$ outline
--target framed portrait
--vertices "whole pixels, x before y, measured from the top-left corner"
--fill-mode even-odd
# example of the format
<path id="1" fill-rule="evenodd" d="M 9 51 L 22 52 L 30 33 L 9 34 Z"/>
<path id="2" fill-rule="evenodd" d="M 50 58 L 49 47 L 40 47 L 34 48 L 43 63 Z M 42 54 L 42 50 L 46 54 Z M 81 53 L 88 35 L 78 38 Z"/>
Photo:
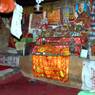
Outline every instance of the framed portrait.
<path id="1" fill-rule="evenodd" d="M 91 47 L 91 55 L 94 56 L 95 56 L 95 45 L 94 43 Z"/>
<path id="2" fill-rule="evenodd" d="M 95 36 L 90 36 L 90 45 L 89 52 L 89 56 L 91 60 L 95 60 Z"/>
<path id="3" fill-rule="evenodd" d="M 61 9 L 59 8 L 54 9 L 52 12 L 47 12 L 48 23 L 51 24 L 59 24 L 61 21 Z"/>
<path id="4" fill-rule="evenodd" d="M 41 23 L 41 21 L 43 18 L 43 13 L 39 14 L 32 14 L 31 27 L 32 28 L 36 28 L 40 27 Z"/>

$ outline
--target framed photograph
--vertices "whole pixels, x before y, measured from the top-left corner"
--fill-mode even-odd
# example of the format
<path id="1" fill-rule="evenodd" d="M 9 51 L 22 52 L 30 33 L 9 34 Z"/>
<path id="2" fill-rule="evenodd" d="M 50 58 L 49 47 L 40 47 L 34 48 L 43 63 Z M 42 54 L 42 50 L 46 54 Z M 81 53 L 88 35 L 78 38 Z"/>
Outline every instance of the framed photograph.
<path id="1" fill-rule="evenodd" d="M 56 10 L 55 8 L 52 12 L 48 12 L 47 14 L 48 22 L 50 24 L 59 24 L 61 21 L 61 10 L 62 9 L 58 8 Z"/>
<path id="2" fill-rule="evenodd" d="M 43 13 L 39 13 L 41 14 L 32 14 L 31 25 L 30 27 L 33 28 L 37 28 L 41 26 L 41 21 L 43 18 Z"/>
<path id="3" fill-rule="evenodd" d="M 92 56 L 95 56 L 95 44 L 91 46 L 91 52 Z"/>
<path id="4" fill-rule="evenodd" d="M 89 39 L 90 46 L 89 49 L 89 56 L 91 60 L 95 60 L 95 36 L 90 36 Z"/>
<path id="5" fill-rule="evenodd" d="M 95 60 L 95 55 L 92 49 L 92 47 L 90 47 L 89 52 L 89 59 L 91 60 Z M 95 50 L 94 49 L 94 51 L 95 51 Z"/>
<path id="6" fill-rule="evenodd" d="M 86 49 L 81 49 L 80 56 L 82 58 L 87 58 L 88 54 L 88 50 Z"/>

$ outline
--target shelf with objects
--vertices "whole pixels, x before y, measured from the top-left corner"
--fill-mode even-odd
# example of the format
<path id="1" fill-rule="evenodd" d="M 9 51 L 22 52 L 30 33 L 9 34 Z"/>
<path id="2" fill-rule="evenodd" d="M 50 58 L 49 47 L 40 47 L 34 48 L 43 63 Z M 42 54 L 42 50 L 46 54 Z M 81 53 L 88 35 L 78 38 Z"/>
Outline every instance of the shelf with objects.
<path id="1" fill-rule="evenodd" d="M 79 81 L 81 79 L 79 78 L 78 77 L 79 76 L 81 75 L 79 74 L 82 67 L 81 65 L 82 59 L 78 59 L 80 58 L 77 56 L 72 55 L 71 57 L 71 54 L 70 49 L 68 44 L 65 43 L 61 40 L 58 41 L 58 39 L 60 39 L 59 37 L 56 42 L 56 40 L 53 39 L 56 39 L 52 37 L 49 41 L 52 41 L 47 43 L 46 42 L 43 44 L 38 44 L 38 43 L 37 41 L 37 45 L 35 45 L 31 54 L 29 57 L 23 59 L 22 57 L 20 66 L 22 67 L 22 73 L 27 77 L 31 78 L 32 81 L 32 79 L 39 80 L 52 83 L 58 85 L 64 86 L 65 85 L 71 87 L 69 86 L 73 87 L 73 85 L 77 84 L 73 82 L 72 81 L 73 78 L 73 81 L 76 81 L 76 77 L 75 79 L 76 75 L 77 77 Z M 76 73 L 74 72 L 74 68 L 78 68 L 79 69 L 75 69 Z M 77 88 L 80 88 L 80 86 L 78 83 Z M 29 63 L 25 65 L 24 66 L 24 62 Z M 32 59 L 28 61 L 27 60 L 27 59 Z M 63 36 L 62 38 L 64 38 Z M 80 65 L 79 63 L 80 61 Z"/>
<path id="2" fill-rule="evenodd" d="M 34 47 L 31 52 L 31 55 L 23 58 L 21 58 L 20 68 L 21 66 L 23 75 L 31 79 L 39 80 L 58 85 L 64 86 L 75 87 L 80 89 L 81 87 L 81 80 L 82 66 L 83 58 L 80 58 L 80 55 L 82 47 L 87 48 L 88 41 L 89 27 L 89 22 L 88 23 L 85 21 L 89 21 L 89 18 L 91 17 L 89 17 L 87 12 L 81 12 L 79 16 L 77 13 L 78 17 L 75 16 L 75 10 L 74 6 L 72 9 L 74 9 L 74 13 L 72 13 L 68 14 L 68 7 L 69 9 L 72 8 L 67 6 L 63 9 L 67 11 L 66 12 L 65 17 L 63 13 L 62 21 L 61 18 L 58 16 L 62 16 L 59 13 L 61 12 L 59 8 L 52 13 L 47 14 L 46 16 L 47 18 L 43 20 L 42 21 L 43 14 L 35 15 L 37 14 L 32 14 L 32 22 L 30 32 L 31 33 L 33 34 L 33 40 L 35 43 Z M 33 15 L 34 16 L 36 17 L 33 18 Z M 50 20 L 49 21 L 49 22 L 46 21 Z M 45 13 L 46 15 L 46 10 Z M 56 12 L 57 10 L 57 14 Z"/>
<path id="3" fill-rule="evenodd" d="M 30 57 L 28 57 L 23 59 L 22 57 L 22 61 L 20 65 L 21 65 L 23 74 L 28 77 L 32 79 L 39 80 L 52 83 L 58 85 L 64 86 L 64 85 L 73 87 L 76 83 L 73 82 L 76 81 L 76 76 L 78 80 L 79 81 L 80 81 L 81 75 L 81 70 L 82 66 L 81 65 L 82 59 L 79 59 L 79 51 L 80 51 L 82 46 L 81 41 L 82 40 L 82 43 L 85 43 L 85 41 L 81 39 L 81 37 L 76 36 L 76 37 L 72 37 L 73 40 L 75 38 L 75 42 L 77 39 L 76 46 L 79 46 L 80 48 L 76 50 L 77 57 L 76 55 L 75 57 L 74 51 L 71 57 L 70 45 L 71 39 L 70 37 L 42 37 L 38 38 L 34 47 L 31 53 Z M 29 66 L 25 65 L 24 62 L 28 63 L 27 62 L 27 58 L 32 59 L 28 61 Z M 77 84 L 76 88 L 80 88 L 81 84 Z M 77 68 L 79 69 L 76 69 L 76 73 L 74 72 L 74 68 Z M 74 43 L 76 43 L 72 41 L 72 45 Z M 24 69 L 27 68 L 26 70 Z M 80 75 L 80 78 L 78 78 L 79 77 Z M 80 65 L 79 63 L 80 61 Z M 55 73 L 53 72 L 57 72 Z M 56 74 L 54 75 L 52 74 Z M 53 76 L 53 79 L 52 77 Z"/>
<path id="4" fill-rule="evenodd" d="M 68 80 L 68 69 L 70 61 L 70 55 L 69 48 L 65 46 L 61 47 L 63 46 L 54 46 L 46 44 L 47 45 L 37 46 L 37 48 L 33 51 L 32 58 L 32 67 L 33 65 L 32 70 L 34 76 L 39 78 L 43 77 L 41 78 L 47 78 L 55 80 L 59 80 L 63 82 Z M 61 51 L 62 49 L 63 51 L 63 52 Z"/>

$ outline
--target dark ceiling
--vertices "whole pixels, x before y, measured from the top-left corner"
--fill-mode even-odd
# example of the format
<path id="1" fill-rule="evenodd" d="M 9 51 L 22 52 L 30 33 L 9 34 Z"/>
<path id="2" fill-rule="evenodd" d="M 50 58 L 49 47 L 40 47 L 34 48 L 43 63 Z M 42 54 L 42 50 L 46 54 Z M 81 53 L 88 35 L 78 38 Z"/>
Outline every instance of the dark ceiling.
<path id="1" fill-rule="evenodd" d="M 16 4 L 17 2 L 18 4 L 24 6 L 22 7 L 33 6 L 36 4 L 35 0 L 16 0 Z M 60 0 L 45 0 L 41 3 L 45 3 L 58 1 Z"/>

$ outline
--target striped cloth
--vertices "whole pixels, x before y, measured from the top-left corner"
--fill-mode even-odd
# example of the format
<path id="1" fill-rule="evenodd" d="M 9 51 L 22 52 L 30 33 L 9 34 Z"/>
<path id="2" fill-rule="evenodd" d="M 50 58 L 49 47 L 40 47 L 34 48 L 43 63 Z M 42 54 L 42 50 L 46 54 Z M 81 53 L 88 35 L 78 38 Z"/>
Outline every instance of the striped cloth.
<path id="1" fill-rule="evenodd" d="M 91 28 L 92 32 L 95 32 L 95 0 L 92 5 L 91 18 Z"/>

